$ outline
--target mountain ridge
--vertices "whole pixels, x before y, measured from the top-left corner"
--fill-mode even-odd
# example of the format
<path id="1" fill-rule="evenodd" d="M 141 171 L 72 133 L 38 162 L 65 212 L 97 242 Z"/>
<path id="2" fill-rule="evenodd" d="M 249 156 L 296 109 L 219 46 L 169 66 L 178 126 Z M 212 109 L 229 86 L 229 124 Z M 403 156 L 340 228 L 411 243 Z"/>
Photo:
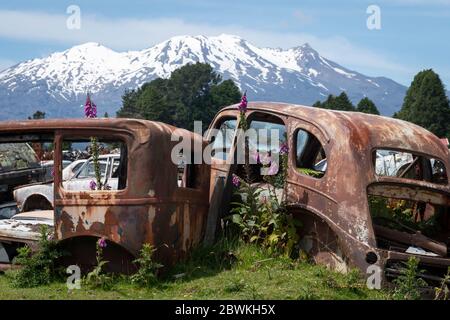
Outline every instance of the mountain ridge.
<path id="1" fill-rule="evenodd" d="M 311 105 L 318 100 L 325 100 L 329 93 L 336 95 L 345 90 L 355 104 L 366 95 L 375 102 L 382 114 L 390 115 L 399 109 L 407 88 L 386 77 L 370 77 L 344 67 L 322 56 L 307 43 L 289 49 L 273 48 L 260 48 L 238 36 L 223 34 L 214 37 L 200 36 L 176 36 L 146 49 L 135 51 L 117 52 L 98 43 L 92 42 L 81 44 L 60 52 L 55 52 L 46 57 L 27 60 L 0 72 L 0 119 L 24 119 L 38 109 L 44 111 L 51 117 L 79 117 L 83 114 L 81 106 L 88 90 L 92 93 L 101 113 L 106 112 L 113 114 L 120 108 L 122 96 L 125 90 L 135 88 L 158 77 L 168 77 L 172 71 L 188 63 L 202 62 L 210 64 L 225 79 L 233 79 L 241 90 L 246 90 L 250 100 L 275 101 Z"/>

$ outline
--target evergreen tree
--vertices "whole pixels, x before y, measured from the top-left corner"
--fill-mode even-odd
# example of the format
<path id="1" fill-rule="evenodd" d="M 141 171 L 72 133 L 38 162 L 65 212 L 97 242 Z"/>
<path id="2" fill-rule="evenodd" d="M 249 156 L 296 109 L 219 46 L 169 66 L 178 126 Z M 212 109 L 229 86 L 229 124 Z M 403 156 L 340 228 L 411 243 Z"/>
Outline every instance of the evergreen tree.
<path id="1" fill-rule="evenodd" d="M 165 79 L 158 78 L 147 84 L 140 94 L 136 104 L 139 113 L 144 119 L 164 122 L 173 124 L 173 116 L 174 112 L 173 108 L 167 101 L 168 97 L 167 96 L 168 90 L 167 88 L 169 80 Z"/>
<path id="2" fill-rule="evenodd" d="M 448 136 L 449 132 L 450 112 L 450 108 L 449 101 L 445 93 L 445 90 L 440 78 L 432 69 L 420 71 L 414 78 L 410 86 L 404 99 L 403 105 L 400 111 L 394 115 L 394 117 L 414 123 L 427 129 L 439 137 Z"/>
<path id="3" fill-rule="evenodd" d="M 237 102 L 241 99 L 242 94 L 232 80 L 226 80 L 221 83 L 211 88 L 211 95 L 213 103 L 216 106 L 220 109 L 221 108 L 233 104 Z"/>
<path id="4" fill-rule="evenodd" d="M 335 98 L 333 108 L 331 109 L 335 110 L 350 111 L 355 111 L 355 107 L 353 105 L 345 92 L 342 92 L 340 95 Z"/>
<path id="5" fill-rule="evenodd" d="M 321 107 L 325 109 L 334 109 L 335 101 L 336 97 L 334 95 L 330 94 L 327 98 L 322 104 Z"/>
<path id="6" fill-rule="evenodd" d="M 331 94 L 330 94 L 324 102 L 317 101 L 317 102 L 313 104 L 313 107 L 317 107 L 327 109 L 334 110 L 351 111 L 355 111 L 355 108 L 349 99 L 346 93 L 342 92 L 339 96 L 335 96 Z"/>
<path id="7" fill-rule="evenodd" d="M 46 115 L 46 113 L 38 110 L 37 111 L 33 113 L 32 117 L 28 117 L 29 120 L 34 119 L 34 120 L 39 119 L 45 119 Z"/>
<path id="8" fill-rule="evenodd" d="M 117 117 L 126 118 L 142 118 L 142 117 L 137 107 L 137 100 L 139 96 L 142 89 L 141 87 L 140 89 L 136 90 L 125 90 L 125 92 L 123 96 L 122 97 L 122 105 L 121 109 L 117 112 Z"/>
<path id="9" fill-rule="evenodd" d="M 316 102 L 311 106 L 318 108 L 324 108 L 321 101 L 318 101 Z"/>
<path id="10" fill-rule="evenodd" d="M 373 101 L 366 97 L 362 99 L 361 99 L 357 106 L 356 111 L 365 113 L 378 115 L 380 114 L 376 106 Z"/>
<path id="11" fill-rule="evenodd" d="M 241 95 L 237 87 L 232 80 L 222 81 L 221 77 L 207 64 L 198 63 L 186 65 L 174 71 L 168 79 L 157 79 L 145 84 L 139 89 L 125 92 L 122 98 L 123 106 L 117 113 L 117 117 L 132 117 L 160 121 L 180 127 L 192 130 L 194 120 L 202 121 L 204 130 L 208 126 L 213 117 L 221 107 L 239 102 Z"/>

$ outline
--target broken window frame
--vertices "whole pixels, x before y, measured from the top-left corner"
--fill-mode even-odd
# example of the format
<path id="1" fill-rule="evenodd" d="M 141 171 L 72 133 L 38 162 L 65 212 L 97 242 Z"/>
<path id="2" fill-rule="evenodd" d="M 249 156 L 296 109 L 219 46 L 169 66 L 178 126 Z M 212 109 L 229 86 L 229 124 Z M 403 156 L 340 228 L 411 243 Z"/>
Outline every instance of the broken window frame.
<path id="1" fill-rule="evenodd" d="M 292 144 L 294 146 L 293 159 L 293 165 L 295 169 L 295 172 L 303 177 L 311 178 L 317 180 L 321 180 L 325 177 L 329 170 L 329 156 L 325 148 L 325 145 L 320 136 L 314 133 L 313 132 L 314 127 L 307 128 L 309 127 L 301 125 L 296 126 L 293 132 L 292 139 L 293 139 Z M 325 156 L 321 161 L 325 159 L 327 162 L 325 171 L 317 171 L 321 175 L 308 174 L 299 170 L 302 169 L 315 170 L 308 168 L 300 167 L 298 163 L 298 144 L 297 146 L 298 139 L 298 135 L 300 131 L 302 131 L 308 134 L 308 138 L 313 137 L 319 143 L 322 150 Z M 303 149 L 303 153 L 308 142 L 307 140 Z M 319 154 L 317 153 L 315 159 Z"/>
<path id="2" fill-rule="evenodd" d="M 128 192 L 129 186 L 129 153 L 127 141 L 128 135 L 124 135 L 113 132 L 92 132 L 76 130 L 75 131 L 69 130 L 55 132 L 55 146 L 54 150 L 55 154 L 55 164 L 58 163 L 58 171 L 55 166 L 55 186 L 61 193 L 63 199 L 66 196 L 89 192 L 91 194 L 124 194 Z M 118 181 L 118 186 L 116 190 L 69 190 L 64 188 L 62 179 L 63 143 L 67 141 L 90 141 L 91 137 L 95 137 L 100 140 L 105 140 L 109 141 L 120 142 L 124 153 L 121 151 L 120 159 L 123 159 L 125 167 L 124 171 L 125 173 L 125 185 L 121 189 L 121 180 L 119 176 Z M 108 171 L 108 163 L 106 170 Z M 55 196 L 58 192 L 54 192 Z M 112 159 L 107 159 L 108 162 Z M 79 172 L 80 168 L 77 172 L 77 175 Z"/>
<path id="3" fill-rule="evenodd" d="M 230 116 L 225 116 L 216 120 L 216 121 L 213 128 L 220 131 L 220 127 L 227 121 L 234 121 L 235 123 L 234 132 L 232 136 L 230 138 L 230 145 L 228 149 L 224 154 L 226 158 L 218 157 L 216 155 L 214 145 L 217 138 L 218 134 L 212 134 L 209 139 L 212 144 L 211 155 L 213 159 L 226 162 L 229 161 L 230 157 L 232 157 L 232 151 L 234 150 L 237 132 L 238 123 L 238 119 L 236 117 Z M 221 143 L 223 147 L 226 147 L 226 136 L 225 138 L 225 143 Z M 222 148 L 222 150 L 227 150 L 224 148 Z M 229 130 L 234 130 L 230 128 Z"/>
<path id="4" fill-rule="evenodd" d="M 259 130 L 251 125 L 257 122 L 264 122 L 270 125 L 278 125 L 283 127 L 284 133 L 279 134 L 280 146 L 284 142 L 288 143 L 288 126 L 286 121 L 286 117 L 275 113 L 262 111 L 254 111 L 247 114 L 247 118 L 248 128 L 250 129 Z M 250 162 L 251 180 L 252 183 L 264 183 L 264 176 L 266 175 L 261 174 L 261 170 L 262 164 L 260 163 L 255 164 Z M 239 131 L 236 130 L 232 148 L 231 147 L 232 157 L 236 162 L 238 157 L 237 147 L 238 139 L 241 139 L 237 135 Z M 246 177 L 245 170 L 245 165 L 237 162 L 234 173 L 244 179 Z M 257 149 L 252 150 L 252 145 L 249 140 L 249 160 L 255 150 L 260 155 L 261 150 Z M 266 129 L 270 138 L 270 128 L 261 128 Z M 281 172 L 281 164 L 279 164 L 279 169 L 277 174 Z M 259 142 L 258 140 L 255 147 L 259 147 Z"/>
<path id="5" fill-rule="evenodd" d="M 374 175 L 379 179 L 395 179 L 401 181 L 411 181 L 413 182 L 420 181 L 437 185 L 438 186 L 444 186 L 449 184 L 448 175 L 448 169 L 445 165 L 445 161 L 435 156 L 427 154 L 404 149 L 385 147 L 372 147 L 371 153 L 372 157 L 371 161 L 371 165 Z M 377 155 L 377 151 L 388 151 L 409 154 L 413 157 L 413 161 L 409 163 L 409 164 L 403 171 L 401 166 L 398 170 L 402 170 L 400 176 L 392 175 L 386 175 L 378 174 L 376 165 Z M 440 183 L 433 180 L 433 169 L 431 164 L 431 160 L 439 161 L 444 167 L 446 179 L 446 181 Z M 419 163 L 422 176 L 427 170 L 431 178 L 428 180 L 424 177 L 420 179 L 409 178 L 404 176 L 407 172 L 414 168 L 414 164 Z M 425 162 L 429 165 L 429 168 L 424 168 Z"/>

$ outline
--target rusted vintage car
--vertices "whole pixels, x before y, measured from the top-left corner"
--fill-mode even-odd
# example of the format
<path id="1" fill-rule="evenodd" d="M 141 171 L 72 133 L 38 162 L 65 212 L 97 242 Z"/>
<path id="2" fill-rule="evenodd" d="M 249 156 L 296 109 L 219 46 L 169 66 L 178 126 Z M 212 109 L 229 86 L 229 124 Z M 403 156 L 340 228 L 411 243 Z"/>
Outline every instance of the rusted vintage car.
<path id="1" fill-rule="evenodd" d="M 365 273 L 370 265 L 378 266 L 388 279 L 398 274 L 401 262 L 412 256 L 419 257 L 427 280 L 438 281 L 449 265 L 450 221 L 448 211 L 450 192 L 447 174 L 449 151 L 433 134 L 418 126 L 399 120 L 353 112 L 340 112 L 287 104 L 257 102 L 249 104 L 247 114 L 250 127 L 258 129 L 274 129 L 289 146 L 286 195 L 289 211 L 303 223 L 299 230 L 302 248 L 316 261 L 342 271 L 355 266 Z M 236 157 L 236 150 L 238 109 L 236 105 L 222 109 L 209 126 L 222 132 L 221 136 L 210 134 L 204 141 L 199 135 L 161 123 L 128 119 L 48 120 L 0 123 L 0 143 L 51 141 L 55 149 L 54 213 L 55 235 L 72 255 L 63 262 L 88 268 L 95 263 L 95 241 L 101 236 L 109 240 L 104 257 L 112 271 L 133 272 L 132 261 L 144 243 L 151 243 L 157 248 L 156 258 L 167 266 L 181 258 L 194 246 L 202 242 L 211 243 L 222 218 L 228 215 L 233 191 L 232 174 L 242 175 L 243 165 L 230 160 Z M 61 166 L 63 145 L 88 142 L 93 135 L 100 143 L 111 144 L 120 148 L 120 161 L 113 176 L 118 178 L 117 190 L 81 191 L 65 190 L 62 183 Z M 172 139 L 176 129 L 179 136 L 192 142 L 182 150 L 184 155 L 193 153 L 197 143 L 205 147 L 208 141 L 212 142 L 212 165 L 186 163 L 181 167 L 170 159 L 178 141 Z M 262 183 L 263 178 L 253 169 L 253 183 Z M 250 141 L 259 151 L 268 149 L 258 141 Z"/>
<path id="2" fill-rule="evenodd" d="M 0 123 L 0 143 L 49 142 L 54 146 L 54 215 L 55 237 L 70 254 L 63 262 L 67 264 L 76 264 L 86 271 L 95 263 L 95 244 L 99 237 L 105 237 L 108 244 L 104 252 L 110 271 L 127 273 L 132 272 L 134 267 L 132 263 L 144 243 L 151 243 L 156 249 L 156 258 L 167 267 L 185 255 L 192 247 L 199 243 L 204 235 L 209 202 L 208 195 L 210 170 L 206 164 L 193 165 L 187 164 L 183 166 L 181 174 L 178 164 L 170 161 L 172 149 L 179 141 L 172 141 L 174 131 L 193 145 L 205 143 L 201 136 L 161 123 L 142 120 L 124 119 L 73 119 L 69 120 L 51 120 L 4 122 Z M 120 160 L 111 178 L 118 178 L 116 190 L 89 190 L 77 191 L 64 189 L 62 182 L 62 145 L 89 144 L 91 137 L 95 137 L 99 144 L 110 144 L 115 148 L 120 148 Z M 188 145 L 182 152 L 191 153 Z"/>
<path id="3" fill-rule="evenodd" d="M 286 195 L 289 211 L 303 223 L 300 231 L 302 247 L 318 262 L 343 271 L 356 266 L 365 273 L 370 265 L 380 266 L 387 279 L 398 274 L 401 263 L 413 255 L 419 257 L 421 269 L 427 270 L 423 276 L 429 280 L 439 280 L 450 265 L 449 247 L 450 241 L 450 219 L 449 215 L 450 191 L 447 175 L 449 165 L 449 151 L 432 133 L 414 124 L 390 118 L 353 112 L 341 112 L 288 104 L 257 102 L 248 104 L 247 118 L 250 128 L 262 128 L 280 130 L 280 137 L 286 137 L 289 148 Z M 221 138 L 214 141 L 210 193 L 211 201 L 210 220 L 215 221 L 228 214 L 232 193 L 231 174 L 237 174 L 242 177 L 243 166 L 229 160 L 236 157 L 236 138 L 234 131 L 240 113 L 235 105 L 223 109 L 218 113 L 209 128 L 223 131 Z M 262 181 L 262 177 L 254 176 L 252 182 L 257 183 Z M 257 148 L 266 148 L 253 141 Z"/>

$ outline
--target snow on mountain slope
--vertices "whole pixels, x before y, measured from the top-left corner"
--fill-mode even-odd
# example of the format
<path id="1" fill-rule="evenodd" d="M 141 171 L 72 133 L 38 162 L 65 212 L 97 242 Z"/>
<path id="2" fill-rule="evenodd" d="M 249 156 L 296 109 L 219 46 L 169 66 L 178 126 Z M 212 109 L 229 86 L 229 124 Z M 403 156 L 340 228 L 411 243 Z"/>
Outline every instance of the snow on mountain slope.
<path id="1" fill-rule="evenodd" d="M 330 94 L 338 94 L 344 90 L 355 103 L 366 95 L 374 100 L 382 113 L 390 115 L 400 107 L 406 88 L 390 79 L 379 77 L 369 77 L 347 69 L 323 57 L 308 44 L 286 50 L 269 48 L 258 48 L 240 37 L 224 34 L 216 37 L 194 36 L 178 36 L 141 51 L 117 52 L 96 43 L 88 43 L 76 46 L 63 52 L 56 52 L 45 58 L 27 61 L 0 72 L 0 118 L 24 118 L 39 109 L 45 111 L 52 117 L 82 116 L 81 106 L 87 90 L 91 91 L 100 109 L 112 114 L 120 107 L 122 95 L 126 89 L 135 88 L 158 77 L 168 78 L 172 71 L 188 63 L 202 62 L 211 64 L 225 79 L 232 78 L 242 90 L 247 90 L 250 100 L 267 100 L 298 103 L 308 105 L 325 98 Z"/>

